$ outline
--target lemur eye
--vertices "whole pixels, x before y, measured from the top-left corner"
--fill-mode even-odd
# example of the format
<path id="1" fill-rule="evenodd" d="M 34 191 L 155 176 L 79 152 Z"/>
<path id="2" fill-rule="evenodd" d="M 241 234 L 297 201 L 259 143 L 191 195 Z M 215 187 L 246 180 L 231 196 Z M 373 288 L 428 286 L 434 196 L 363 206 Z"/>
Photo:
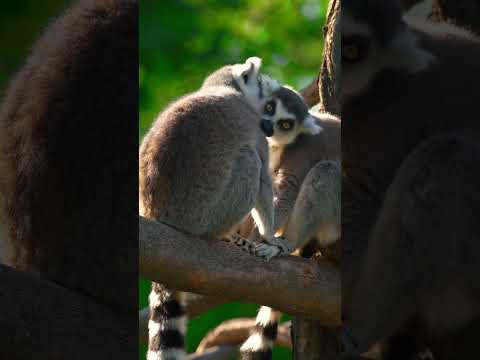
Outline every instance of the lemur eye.
<path id="1" fill-rule="evenodd" d="M 275 111 L 275 105 L 276 105 L 274 101 L 270 101 L 265 105 L 264 112 L 269 115 L 273 115 Z"/>
<path id="2" fill-rule="evenodd" d="M 364 36 L 360 36 L 356 35 L 358 36 L 353 36 L 342 38 L 342 45 L 341 54 L 343 62 L 352 63 L 359 62 L 368 55 L 370 43 L 370 39 Z"/>
<path id="3" fill-rule="evenodd" d="M 360 56 L 360 50 L 357 46 L 353 45 L 347 45 L 349 46 L 344 46 L 342 49 L 342 57 L 346 60 L 353 62 L 358 60 Z"/>
<path id="4" fill-rule="evenodd" d="M 281 129 L 286 130 L 290 130 L 293 126 L 293 122 L 290 120 L 280 120 L 279 123 L 278 123 L 281 128 Z"/>

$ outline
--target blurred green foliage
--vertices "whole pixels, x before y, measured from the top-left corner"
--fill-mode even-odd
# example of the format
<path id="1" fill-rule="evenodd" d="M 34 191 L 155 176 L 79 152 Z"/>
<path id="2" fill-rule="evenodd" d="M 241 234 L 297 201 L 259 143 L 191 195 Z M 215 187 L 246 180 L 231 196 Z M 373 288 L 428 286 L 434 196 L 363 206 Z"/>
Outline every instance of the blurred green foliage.
<path id="1" fill-rule="evenodd" d="M 322 29 L 328 0 L 167 0 L 161 1 L 141 0 L 140 23 L 140 64 L 139 69 L 140 115 L 139 137 L 143 136 L 158 113 L 169 103 L 180 96 L 197 89 L 209 73 L 225 64 L 240 62 L 251 56 L 260 56 L 264 61 L 263 72 L 299 89 L 310 82 L 317 73 L 321 62 L 323 47 Z M 255 317 L 258 305 L 235 303 L 222 306 L 206 313 L 189 323 L 187 338 L 188 350 L 193 352 L 205 333 L 226 319 L 240 317 Z M 140 308 L 146 306 L 150 284 L 142 280 L 139 287 Z M 291 359 L 291 351 L 277 347 L 274 352 L 274 359 Z M 144 347 L 139 354 L 139 359 L 145 359 Z"/>

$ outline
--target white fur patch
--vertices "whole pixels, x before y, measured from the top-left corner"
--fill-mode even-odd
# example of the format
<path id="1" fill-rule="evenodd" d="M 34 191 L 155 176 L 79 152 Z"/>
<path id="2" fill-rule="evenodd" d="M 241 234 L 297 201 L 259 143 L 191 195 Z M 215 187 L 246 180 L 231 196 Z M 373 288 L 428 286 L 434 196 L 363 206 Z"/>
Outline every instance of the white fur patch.
<path id="1" fill-rule="evenodd" d="M 161 350 L 157 352 L 152 351 L 148 351 L 147 356 L 147 360 L 159 360 L 170 359 L 183 360 L 187 358 L 185 350 L 181 349 L 169 349 L 167 350 Z"/>
<path id="2" fill-rule="evenodd" d="M 404 16 L 407 17 L 416 17 L 422 19 L 427 19 L 430 14 L 432 13 L 433 5 L 433 0 L 425 0 L 413 6 Z"/>
<path id="3" fill-rule="evenodd" d="M 267 75 L 263 74 L 261 75 L 260 76 L 260 81 L 261 81 L 264 94 L 264 97 L 269 97 L 274 91 L 278 90 L 281 86 L 281 84 L 276 80 Z"/>
<path id="4" fill-rule="evenodd" d="M 149 338 L 153 338 L 157 334 L 162 331 L 169 330 L 176 330 L 182 334 L 186 333 L 187 324 L 187 320 L 186 316 L 181 316 L 183 317 L 173 318 L 169 319 L 161 323 L 149 320 L 148 324 L 149 334 Z"/>
<path id="5" fill-rule="evenodd" d="M 265 224 L 264 220 L 260 215 L 258 211 L 255 208 L 251 210 L 252 219 L 253 218 L 256 225 L 261 236 L 268 239 L 271 238 L 272 234 L 268 234 L 266 228 L 267 224 Z"/>
<path id="6" fill-rule="evenodd" d="M 160 295 L 153 291 L 151 291 L 149 295 L 149 303 L 150 307 L 157 307 L 161 305 Z"/>
<path id="7" fill-rule="evenodd" d="M 395 68 L 406 69 L 413 73 L 419 72 L 424 70 L 431 65 L 435 58 L 432 54 L 418 45 L 415 35 L 408 29 L 400 34 L 394 39 L 389 47 L 390 49 L 387 57 L 383 59 L 384 68 L 390 66 Z"/>
<path id="8" fill-rule="evenodd" d="M 258 111 L 262 108 L 262 103 L 259 97 L 259 85 L 257 80 L 262 61 L 259 57 L 252 57 L 248 58 L 244 64 L 239 64 L 233 65 L 232 70 L 232 74 L 239 87 L 249 103 L 253 107 Z M 246 83 L 244 77 L 245 75 L 249 75 Z"/>
<path id="9" fill-rule="evenodd" d="M 256 324 L 260 325 L 264 327 L 275 322 L 278 322 L 280 314 L 279 312 L 271 308 L 266 306 L 262 306 L 259 311 L 256 318 Z"/>
<path id="10" fill-rule="evenodd" d="M 268 340 L 260 334 L 258 333 L 254 333 L 244 342 L 240 349 L 240 351 L 247 352 L 253 352 L 262 350 L 266 350 L 273 347 L 273 342 L 269 340 Z"/>
<path id="11" fill-rule="evenodd" d="M 274 146 L 272 143 L 270 147 L 269 145 L 269 170 L 272 175 L 277 170 L 280 165 L 281 158 L 283 151 L 283 147 L 279 146 Z"/>
<path id="12" fill-rule="evenodd" d="M 302 131 L 305 133 L 313 135 L 318 135 L 323 129 L 321 126 L 316 123 L 316 119 L 311 115 L 309 115 L 304 121 L 302 125 Z"/>

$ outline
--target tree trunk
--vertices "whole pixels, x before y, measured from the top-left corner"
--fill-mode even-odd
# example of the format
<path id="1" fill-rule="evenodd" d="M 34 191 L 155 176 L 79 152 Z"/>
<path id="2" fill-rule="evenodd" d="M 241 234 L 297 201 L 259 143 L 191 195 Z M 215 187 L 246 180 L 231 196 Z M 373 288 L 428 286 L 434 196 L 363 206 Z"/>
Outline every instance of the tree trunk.
<path id="1" fill-rule="evenodd" d="M 325 38 L 324 57 L 319 76 L 318 84 L 320 103 L 320 110 L 329 112 L 335 114 L 340 114 L 340 107 L 338 102 L 339 84 L 341 67 L 340 28 L 340 0 L 330 0 L 329 5 L 325 30 Z M 310 316 L 303 315 L 295 317 L 292 326 L 293 358 L 299 360 L 328 360 L 337 358 L 340 352 L 338 328 L 322 326 L 322 322 L 314 320 Z"/>

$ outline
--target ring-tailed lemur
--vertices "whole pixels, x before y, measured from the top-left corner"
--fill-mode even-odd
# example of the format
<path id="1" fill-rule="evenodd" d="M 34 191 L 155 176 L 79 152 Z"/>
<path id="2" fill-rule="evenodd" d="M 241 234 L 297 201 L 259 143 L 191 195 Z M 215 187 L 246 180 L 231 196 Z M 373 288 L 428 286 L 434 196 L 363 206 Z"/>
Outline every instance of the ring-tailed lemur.
<path id="1" fill-rule="evenodd" d="M 310 113 L 300 94 L 287 87 L 280 87 L 274 91 L 265 104 L 262 126 L 269 137 L 270 171 L 273 178 L 275 199 L 274 206 L 276 232 L 286 235 L 290 251 L 303 247 L 314 237 L 319 245 L 324 248 L 334 243 L 340 236 L 340 184 L 341 178 L 340 155 L 340 120 L 335 116 L 324 113 L 315 116 Z M 258 313 L 255 327 L 251 335 L 241 347 L 242 360 L 257 359 L 270 359 L 276 335 L 276 328 L 280 315 L 279 311 L 263 306 Z M 251 236 L 255 240 L 259 233 L 255 229 Z"/>

